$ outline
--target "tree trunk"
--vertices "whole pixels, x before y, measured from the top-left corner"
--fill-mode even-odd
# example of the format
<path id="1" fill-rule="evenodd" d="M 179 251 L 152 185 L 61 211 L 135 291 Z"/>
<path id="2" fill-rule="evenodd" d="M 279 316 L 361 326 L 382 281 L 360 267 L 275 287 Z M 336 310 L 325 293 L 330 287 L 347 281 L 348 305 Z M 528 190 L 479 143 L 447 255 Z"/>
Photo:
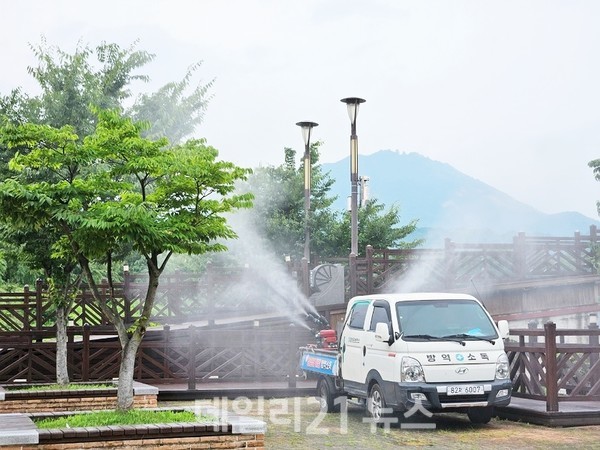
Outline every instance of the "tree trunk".
<path id="1" fill-rule="evenodd" d="M 135 363 L 137 352 L 146 332 L 146 328 L 152 311 L 159 283 L 160 271 L 156 270 L 153 265 L 149 264 L 149 275 L 148 286 L 145 299 L 143 304 L 141 316 L 137 322 L 136 328 L 130 335 L 121 331 L 119 335 L 122 350 L 121 353 L 122 358 L 119 373 L 119 380 L 117 394 L 117 410 L 126 410 L 131 408 L 133 404 L 133 387 Z"/>
<path id="2" fill-rule="evenodd" d="M 133 398 L 134 400 L 133 389 L 134 373 L 136 357 L 138 349 L 141 343 L 141 338 L 136 337 L 139 335 L 135 334 L 129 339 L 126 345 L 122 346 L 121 357 L 122 355 L 119 373 L 119 377 L 117 393 L 117 409 L 122 411 L 130 409 L 133 405 Z"/>
<path id="3" fill-rule="evenodd" d="M 64 306 L 57 306 L 56 315 L 56 379 L 58 384 L 63 386 L 69 384 L 70 380 L 69 379 L 67 357 L 67 351 L 68 337 L 67 333 L 68 317 L 68 309 Z"/>

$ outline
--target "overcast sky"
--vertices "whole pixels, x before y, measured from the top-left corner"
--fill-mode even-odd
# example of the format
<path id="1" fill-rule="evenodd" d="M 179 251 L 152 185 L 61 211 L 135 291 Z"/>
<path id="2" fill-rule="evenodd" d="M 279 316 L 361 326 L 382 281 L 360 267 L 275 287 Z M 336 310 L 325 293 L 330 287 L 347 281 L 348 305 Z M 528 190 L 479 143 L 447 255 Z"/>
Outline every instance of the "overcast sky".
<path id="1" fill-rule="evenodd" d="M 366 99 L 358 115 L 359 154 L 368 154 L 385 149 L 417 153 L 448 164 L 546 213 L 576 211 L 597 219 L 595 202 L 600 198 L 600 183 L 595 180 L 587 162 L 600 157 L 600 1 L 537 1 L 265 0 L 131 0 L 76 1 L 72 0 L 1 0 L 2 18 L 0 29 L 0 93 L 5 94 L 18 85 L 33 93 L 36 85 L 25 69 L 37 63 L 28 44 L 39 44 L 43 35 L 50 44 L 72 52 L 79 41 L 92 47 L 102 41 L 114 42 L 127 47 L 139 38 L 138 48 L 156 54 L 156 60 L 144 69 L 153 81 L 140 89 L 151 92 L 168 81 L 180 80 L 191 63 L 203 61 L 198 82 L 215 81 L 205 120 L 195 133 L 220 150 L 221 157 L 247 167 L 283 163 L 283 147 L 304 148 L 297 122 L 307 120 L 319 123 L 312 136 L 323 141 L 322 162 L 335 162 L 349 155 L 350 123 L 341 97 L 357 96 Z"/>

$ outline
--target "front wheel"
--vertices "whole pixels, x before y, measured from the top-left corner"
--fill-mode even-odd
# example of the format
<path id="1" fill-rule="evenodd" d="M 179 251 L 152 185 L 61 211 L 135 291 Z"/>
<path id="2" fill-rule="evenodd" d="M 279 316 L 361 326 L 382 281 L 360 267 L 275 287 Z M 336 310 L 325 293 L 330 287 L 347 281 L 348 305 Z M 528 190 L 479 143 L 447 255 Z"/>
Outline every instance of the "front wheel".
<path id="1" fill-rule="evenodd" d="M 382 390 L 378 383 L 374 383 L 369 391 L 367 402 L 367 409 L 370 416 L 372 420 L 376 423 L 381 423 L 381 421 L 384 416 L 384 411 L 386 407 L 384 398 Z"/>
<path id="2" fill-rule="evenodd" d="M 474 424 L 486 424 L 490 421 L 493 416 L 494 410 L 492 406 L 487 407 L 471 408 L 468 409 L 467 414 L 470 421 Z"/>

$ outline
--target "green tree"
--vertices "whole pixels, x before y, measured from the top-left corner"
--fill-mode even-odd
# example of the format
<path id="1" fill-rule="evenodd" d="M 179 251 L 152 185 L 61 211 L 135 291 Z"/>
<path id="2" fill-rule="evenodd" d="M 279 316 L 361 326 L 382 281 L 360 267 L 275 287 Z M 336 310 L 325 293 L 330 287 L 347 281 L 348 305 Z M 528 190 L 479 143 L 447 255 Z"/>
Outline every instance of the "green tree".
<path id="1" fill-rule="evenodd" d="M 398 205 L 393 205 L 385 212 L 385 205 L 381 204 L 375 199 L 369 199 L 358 211 L 359 230 L 358 230 L 359 256 L 364 256 L 366 245 L 371 245 L 376 248 L 415 248 L 422 244 L 422 239 L 406 240 L 415 230 L 417 225 L 417 220 L 413 220 L 405 225 L 400 225 L 400 211 Z M 341 214 L 339 220 L 329 234 L 331 247 L 337 252 L 340 257 L 350 254 L 351 242 L 350 231 L 351 221 L 350 214 L 346 212 Z"/>
<path id="2" fill-rule="evenodd" d="M 117 108 L 122 111 L 126 110 L 124 102 L 132 97 L 131 85 L 138 81 L 145 82 L 150 78 L 138 71 L 154 59 L 154 55 L 136 48 L 137 42 L 124 49 L 115 44 L 103 42 L 94 48 L 78 43 L 73 55 L 49 44 L 43 38 L 41 43 L 31 47 L 37 59 L 38 65 L 27 69 L 41 87 L 41 94 L 32 98 L 17 87 L 5 96 L 0 96 L 0 114 L 5 122 L 14 125 L 45 124 L 57 129 L 69 124 L 62 137 L 49 129 L 38 130 L 39 135 L 32 138 L 48 139 L 49 143 L 57 148 L 81 144 L 86 136 L 95 131 L 97 118 L 89 106 L 94 105 L 103 108 Z M 50 244 L 54 238 L 53 232 L 45 227 L 31 228 L 17 232 L 14 228 L 5 226 L 2 245 L 2 255 L 19 255 L 13 264 L 0 265 L 7 281 L 31 279 L 42 274 L 50 287 L 49 294 L 54 303 L 57 319 L 57 382 L 68 383 L 66 360 L 66 341 L 61 338 L 67 334 L 60 325 L 66 325 L 73 296 L 81 279 L 81 272 L 71 263 L 56 257 L 56 249 Z M 169 83 L 154 94 L 139 96 L 127 113 L 147 121 L 152 128 L 144 130 L 147 135 L 156 136 L 165 133 L 176 142 L 184 135 L 189 135 L 200 122 L 207 102 L 207 92 L 211 84 L 199 85 L 188 95 L 186 91 L 190 86 L 194 72 L 200 67 L 196 63 L 188 71 L 180 83 Z M 20 145 L 18 136 L 13 136 L 11 145 L 0 142 L 0 180 L 15 176 L 9 171 L 8 162 L 17 151 L 24 155 L 31 150 L 28 145 Z M 18 177 L 37 177 L 50 183 L 63 179 L 65 174 L 55 170 L 22 171 Z M 66 170 L 76 173 L 79 168 L 75 159 Z M 177 130 L 176 122 L 182 124 Z"/>
<path id="3" fill-rule="evenodd" d="M 290 148 L 284 148 L 285 161 L 282 165 L 256 168 L 249 180 L 247 189 L 255 194 L 255 203 L 253 211 L 253 222 L 259 233 L 278 255 L 288 255 L 298 258 L 303 257 L 305 216 L 304 207 L 304 174 L 303 157 L 298 167 L 295 162 L 296 152 Z M 312 184 L 311 189 L 311 211 L 309 225 L 311 232 L 311 254 L 323 255 L 320 250 L 323 242 L 327 240 L 327 229 L 333 225 L 335 218 L 329 207 L 336 200 L 327 195 L 333 181 L 327 175 L 322 173 L 319 163 L 319 153 L 320 141 L 311 145 Z"/>
<path id="4" fill-rule="evenodd" d="M 256 168 L 248 183 L 250 189 L 256 196 L 254 211 L 254 224 L 267 243 L 274 248 L 277 254 L 301 258 L 303 254 L 304 238 L 304 176 L 303 157 L 296 166 L 296 151 L 286 147 L 284 165 Z M 309 224 L 311 236 L 311 254 L 316 258 L 347 257 L 350 252 L 350 215 L 346 212 L 333 211 L 331 206 L 336 199 L 329 195 L 333 181 L 328 173 L 323 173 L 319 160 L 319 149 L 322 143 L 318 142 L 311 146 L 312 181 L 311 192 L 311 211 Z M 379 248 L 413 248 L 421 244 L 420 240 L 405 240 L 416 228 L 416 220 L 401 226 L 398 206 L 393 206 L 384 212 L 385 207 L 374 200 L 370 200 L 359 211 L 359 252 L 362 256 L 367 243 Z"/>
<path id="5" fill-rule="evenodd" d="M 134 81 L 147 81 L 149 77 L 135 72 L 155 58 L 153 54 L 135 49 L 136 43 L 126 49 L 121 49 L 117 44 L 103 42 L 94 49 L 79 44 L 72 55 L 57 47 L 49 46 L 43 38 L 41 44 L 31 47 L 38 61 L 38 66 L 27 69 L 40 85 L 42 92 L 38 98 L 32 99 L 34 105 L 40 105 L 35 109 L 37 116 L 26 117 L 30 122 L 47 124 L 56 128 L 66 125 L 71 125 L 80 140 L 94 131 L 96 118 L 90 109 L 90 105 L 95 105 L 101 108 L 122 108 L 122 103 L 132 95 L 129 85 Z"/>
<path id="6" fill-rule="evenodd" d="M 73 54 L 65 52 L 42 39 L 39 45 L 30 45 L 38 63 L 36 67 L 29 67 L 28 71 L 39 84 L 42 93 L 32 98 L 19 87 L 12 90 L 8 95 L 0 96 L 0 114 L 6 122 L 14 124 L 46 124 L 56 128 L 69 124 L 80 141 L 94 130 L 96 118 L 90 109 L 91 103 L 103 107 L 117 107 L 132 95 L 128 85 L 135 81 L 148 81 L 148 76 L 136 72 L 144 65 L 152 61 L 154 55 L 135 49 L 137 43 L 124 50 L 117 45 L 104 42 L 94 48 L 78 44 Z M 52 277 L 56 270 L 62 272 L 61 268 L 55 267 L 56 261 L 50 257 L 50 246 L 39 246 L 34 249 L 30 244 L 26 245 L 16 239 L 24 236 L 12 232 L 3 234 L 2 247 L 7 254 L 17 254 L 21 257 L 15 261 L 19 269 L 4 273 L 6 282 L 31 282 L 21 277 L 32 278 L 43 273 L 45 278 Z M 8 162 L 16 151 L 27 152 L 27 147 L 8 147 L 0 142 L 0 180 L 12 176 L 8 168 Z M 46 230 L 36 235 L 33 229 L 26 234 L 29 242 L 45 242 Z M 46 178 L 55 176 L 50 170 L 38 175 Z M 35 254 L 27 253 L 30 249 L 35 250 Z M 56 292 L 65 291 L 58 287 Z"/>
<path id="7" fill-rule="evenodd" d="M 180 143 L 182 139 L 191 135 L 197 126 L 202 121 L 209 99 L 208 92 L 213 84 L 213 80 L 206 84 L 199 84 L 188 94 L 194 72 L 200 68 L 201 63 L 196 63 L 190 67 L 181 81 L 168 83 L 152 94 L 142 94 L 131 109 L 127 111 L 127 115 L 138 121 L 147 121 L 151 126 L 144 136 L 156 139 L 164 136 L 172 143 Z"/>
<path id="8" fill-rule="evenodd" d="M 29 267 L 42 269 L 49 287 L 49 297 L 56 312 L 57 342 L 56 375 L 58 384 L 67 384 L 69 380 L 67 366 L 67 337 L 66 330 L 69 314 L 82 276 L 75 271 L 76 260 L 58 247 L 65 244 L 61 239 L 62 231 L 48 222 L 47 213 L 29 201 L 33 197 L 22 189 L 23 185 L 44 183 L 50 185 L 57 183 L 70 182 L 76 174 L 80 163 L 73 156 L 78 146 L 78 138 L 68 126 L 59 130 L 46 126 L 26 123 L 22 125 L 5 125 L 0 132 L 0 142 L 9 149 L 18 149 L 25 152 L 21 154 L 17 152 L 8 165 L 10 170 L 18 170 L 13 177 L 4 179 L 0 203 L 0 216 L 2 237 L 19 249 Z M 66 162 L 59 166 L 52 159 L 38 160 L 33 170 L 19 170 L 17 161 L 27 154 L 32 147 L 60 155 Z"/>
<path id="9" fill-rule="evenodd" d="M 88 136 L 81 145 L 70 128 L 58 129 L 41 125 L 6 126 L 1 132 L 11 145 L 26 146 L 30 150 L 11 159 L 11 168 L 19 174 L 52 170 L 58 175 L 48 181 L 34 177 L 10 178 L 0 184 L 0 210 L 20 209 L 20 213 L 2 218 L 14 227 L 27 219 L 38 227 L 57 231 L 61 235 L 55 244 L 54 256 L 69 255 L 77 261 L 98 304 L 116 328 L 122 348 L 117 402 L 119 410 L 130 408 L 133 401 L 133 381 L 135 357 L 149 322 L 160 277 L 174 253 L 199 254 L 226 249 L 220 240 L 234 238 L 235 234 L 222 215 L 237 209 L 251 207 L 252 194 L 235 195 L 234 184 L 246 178 L 250 171 L 217 159 L 218 152 L 201 140 L 191 140 L 171 148 L 165 138 L 155 141 L 141 137 L 143 126 L 123 117 L 116 111 L 100 111 L 95 134 Z M 133 324 L 124 322 L 113 296 L 105 302 L 101 297 L 97 280 L 91 266 L 94 261 L 104 264 L 106 277 L 112 285 L 113 255 L 128 246 L 140 253 L 146 262 L 149 280 L 140 315 Z M 61 139 L 69 141 L 70 145 L 48 145 Z"/>

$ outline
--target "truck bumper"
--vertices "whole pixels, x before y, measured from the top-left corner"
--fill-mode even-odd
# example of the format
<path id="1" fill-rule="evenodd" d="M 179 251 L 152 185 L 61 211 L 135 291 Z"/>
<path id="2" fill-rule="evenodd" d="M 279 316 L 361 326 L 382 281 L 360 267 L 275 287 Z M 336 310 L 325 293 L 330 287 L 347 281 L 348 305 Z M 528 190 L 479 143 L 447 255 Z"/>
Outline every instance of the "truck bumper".
<path id="1" fill-rule="evenodd" d="M 509 404 L 512 391 L 512 384 L 510 380 L 496 381 L 479 383 L 475 382 L 467 383 L 399 383 L 387 382 L 383 388 L 386 406 L 399 411 L 407 411 L 416 407 L 422 407 L 431 412 L 437 412 L 459 410 L 475 407 L 498 406 L 505 406 Z M 448 386 L 456 386 L 461 384 L 466 386 L 483 385 L 485 393 L 473 395 L 448 395 Z"/>

